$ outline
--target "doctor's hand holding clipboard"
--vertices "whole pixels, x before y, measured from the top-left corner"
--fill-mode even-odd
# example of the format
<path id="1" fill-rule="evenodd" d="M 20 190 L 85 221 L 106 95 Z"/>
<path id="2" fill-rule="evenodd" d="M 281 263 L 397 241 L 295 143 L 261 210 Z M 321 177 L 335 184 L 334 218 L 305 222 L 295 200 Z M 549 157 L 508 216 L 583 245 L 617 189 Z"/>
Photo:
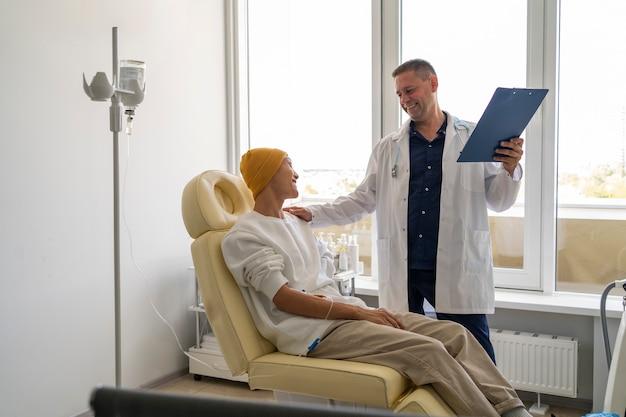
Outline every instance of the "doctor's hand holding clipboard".
<path id="1" fill-rule="evenodd" d="M 522 147 L 523 141 L 519 136 L 528 124 L 547 94 L 548 89 L 533 89 L 497 88 L 484 112 L 473 131 L 461 153 L 458 162 L 486 162 L 493 161 L 502 162 L 504 168 L 512 175 L 513 171 L 520 160 L 523 153 Z"/>
<path id="2" fill-rule="evenodd" d="M 521 159 L 523 154 L 523 147 L 524 139 L 518 137 L 507 140 L 501 141 L 498 148 L 497 147 L 492 161 L 501 162 L 504 169 L 512 176 L 516 166 L 517 166 Z"/>

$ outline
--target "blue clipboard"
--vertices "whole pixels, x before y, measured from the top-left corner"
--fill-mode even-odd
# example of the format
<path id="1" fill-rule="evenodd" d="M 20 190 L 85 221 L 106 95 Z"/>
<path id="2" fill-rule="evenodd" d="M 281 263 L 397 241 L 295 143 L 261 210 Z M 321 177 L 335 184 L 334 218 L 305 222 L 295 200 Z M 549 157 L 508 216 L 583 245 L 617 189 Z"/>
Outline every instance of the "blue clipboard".
<path id="1" fill-rule="evenodd" d="M 494 93 L 488 105 L 469 138 L 459 157 L 457 162 L 492 162 L 495 151 L 501 141 L 520 136 L 541 104 L 549 89 L 497 88 Z"/>

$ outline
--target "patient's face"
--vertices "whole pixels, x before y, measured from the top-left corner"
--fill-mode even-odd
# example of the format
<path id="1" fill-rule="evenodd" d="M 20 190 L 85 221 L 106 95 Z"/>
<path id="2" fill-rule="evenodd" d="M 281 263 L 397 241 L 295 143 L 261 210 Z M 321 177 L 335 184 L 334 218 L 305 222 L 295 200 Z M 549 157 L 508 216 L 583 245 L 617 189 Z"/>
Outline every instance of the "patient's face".
<path id="1" fill-rule="evenodd" d="M 296 198 L 299 195 L 296 183 L 299 177 L 297 173 L 293 168 L 291 159 L 287 157 L 288 158 L 283 159 L 282 163 L 279 169 L 272 179 L 272 185 L 280 196 L 286 199 Z"/>

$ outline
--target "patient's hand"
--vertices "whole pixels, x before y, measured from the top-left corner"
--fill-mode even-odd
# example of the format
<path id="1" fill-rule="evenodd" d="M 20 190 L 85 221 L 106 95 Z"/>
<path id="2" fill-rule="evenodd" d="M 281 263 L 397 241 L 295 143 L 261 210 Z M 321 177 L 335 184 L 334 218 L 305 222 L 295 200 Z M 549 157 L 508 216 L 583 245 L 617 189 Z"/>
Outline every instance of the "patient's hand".
<path id="1" fill-rule="evenodd" d="M 287 207 L 282 210 L 286 211 L 289 212 L 289 213 L 298 217 L 305 221 L 309 222 L 312 220 L 312 216 L 311 212 L 307 209 L 303 207 L 297 206 L 290 206 L 292 207 Z"/>
<path id="2" fill-rule="evenodd" d="M 357 319 L 370 321 L 374 323 L 388 326 L 396 328 L 403 329 L 401 323 L 396 319 L 394 315 L 387 310 L 383 308 L 373 309 L 367 309 L 363 308 L 365 309 L 360 309 Z"/>

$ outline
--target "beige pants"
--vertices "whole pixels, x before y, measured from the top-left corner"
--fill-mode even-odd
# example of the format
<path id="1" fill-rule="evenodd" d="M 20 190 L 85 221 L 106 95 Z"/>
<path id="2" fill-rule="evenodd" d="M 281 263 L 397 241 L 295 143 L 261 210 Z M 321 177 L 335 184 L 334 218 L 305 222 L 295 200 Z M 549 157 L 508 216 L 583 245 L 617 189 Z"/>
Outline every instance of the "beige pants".
<path id="1" fill-rule="evenodd" d="M 403 325 L 404 330 L 376 324 L 368 321 L 358 321 L 346 320 L 339 321 L 328 330 L 319 344 L 308 356 L 320 358 L 341 359 L 376 364 L 391 367 L 412 380 L 416 386 L 430 384 L 456 413 L 461 416 L 473 416 L 496 417 L 506 411 L 523 405 L 514 390 L 497 369 L 476 339 L 462 326 L 451 321 L 435 320 L 414 313 L 393 313 Z"/>

